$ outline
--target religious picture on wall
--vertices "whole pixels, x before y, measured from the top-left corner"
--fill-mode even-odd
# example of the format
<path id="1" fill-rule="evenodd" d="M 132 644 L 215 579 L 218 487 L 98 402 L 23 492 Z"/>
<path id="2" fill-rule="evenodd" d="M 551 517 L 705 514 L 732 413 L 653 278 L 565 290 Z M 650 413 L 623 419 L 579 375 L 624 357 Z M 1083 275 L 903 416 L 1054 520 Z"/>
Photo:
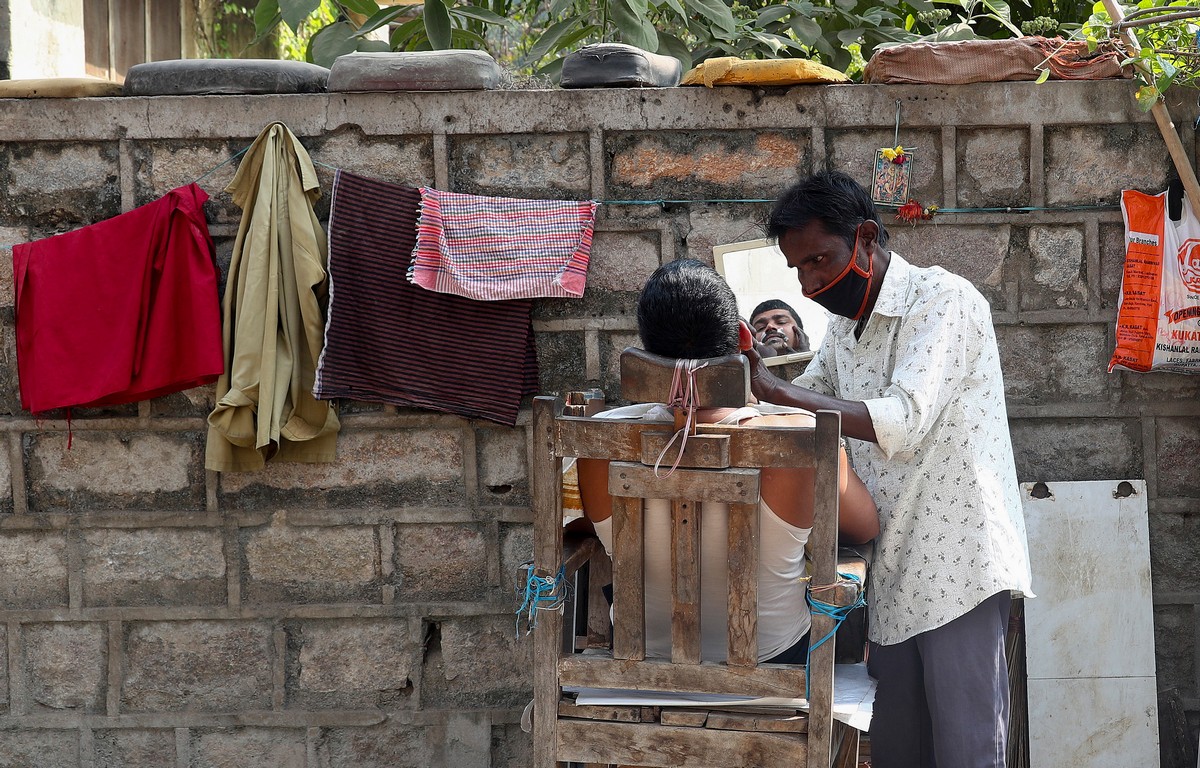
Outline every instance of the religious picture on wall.
<path id="1" fill-rule="evenodd" d="M 908 202 L 912 159 L 912 150 L 906 151 L 901 145 L 894 148 L 879 148 L 875 155 L 871 195 L 874 202 L 886 205 L 900 206 Z"/>

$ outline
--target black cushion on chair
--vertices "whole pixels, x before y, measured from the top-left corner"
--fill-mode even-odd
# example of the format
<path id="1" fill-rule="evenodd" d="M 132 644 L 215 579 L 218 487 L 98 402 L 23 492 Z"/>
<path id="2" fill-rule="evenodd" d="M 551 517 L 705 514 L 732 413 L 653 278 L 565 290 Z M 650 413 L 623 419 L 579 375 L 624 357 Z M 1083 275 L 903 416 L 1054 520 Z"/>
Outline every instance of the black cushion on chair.
<path id="1" fill-rule="evenodd" d="M 184 95 L 235 95 L 313 93 L 325 92 L 329 75 L 329 69 L 305 62 L 258 59 L 196 59 L 160 61 L 140 64 L 131 67 L 125 79 L 124 92 L 126 96 Z"/>

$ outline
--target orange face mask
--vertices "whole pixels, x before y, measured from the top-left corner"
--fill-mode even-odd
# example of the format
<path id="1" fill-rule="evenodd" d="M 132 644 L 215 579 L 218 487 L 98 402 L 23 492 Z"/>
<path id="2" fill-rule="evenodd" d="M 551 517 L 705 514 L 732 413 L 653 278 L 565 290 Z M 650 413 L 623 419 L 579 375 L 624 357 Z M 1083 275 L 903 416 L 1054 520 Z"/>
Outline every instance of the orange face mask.
<path id="1" fill-rule="evenodd" d="M 805 296 L 813 300 L 832 313 L 856 320 L 861 318 L 867 305 L 873 269 L 873 253 L 869 254 L 868 267 L 864 272 L 857 264 L 857 256 L 859 241 L 857 229 L 855 242 L 851 258 L 843 271 L 819 290 L 811 293 L 804 292 Z"/>

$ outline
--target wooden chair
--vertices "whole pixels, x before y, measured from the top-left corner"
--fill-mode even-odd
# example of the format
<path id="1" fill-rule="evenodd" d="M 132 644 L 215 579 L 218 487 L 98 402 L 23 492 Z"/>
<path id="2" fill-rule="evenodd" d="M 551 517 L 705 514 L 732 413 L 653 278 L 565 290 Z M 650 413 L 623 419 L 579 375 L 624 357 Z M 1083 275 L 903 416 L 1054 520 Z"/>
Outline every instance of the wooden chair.
<path id="1" fill-rule="evenodd" d="M 691 768 L 762 766 L 829 768 L 835 752 L 832 712 L 833 638 L 814 649 L 808 667 L 757 663 L 757 592 L 759 469 L 765 467 L 815 467 L 816 511 L 810 546 L 812 584 L 836 584 L 840 414 L 818 412 L 815 428 L 755 428 L 708 425 L 694 427 L 676 472 L 656 479 L 653 465 L 674 432 L 672 425 L 563 415 L 564 404 L 558 398 L 538 397 L 534 403 L 533 498 L 535 525 L 535 572 L 541 576 L 570 575 L 593 553 L 606 560 L 603 549 L 590 544 L 564 557 L 560 487 L 564 457 L 610 460 L 609 489 L 613 496 L 613 626 L 611 651 L 576 654 L 562 639 L 562 615 L 542 610 L 535 626 L 534 766 L 548 768 L 564 762 Z M 722 663 L 700 661 L 699 528 L 689 510 L 698 502 L 729 503 L 728 655 Z M 683 711 L 643 707 L 591 707 L 576 705 L 562 686 L 804 698 L 808 675 L 810 708 L 807 718 Z M 671 660 L 645 658 L 642 501 L 646 498 L 671 498 L 673 598 Z M 694 375 L 699 404 L 713 407 L 743 407 L 749 393 L 749 369 L 743 356 L 712 359 Z M 663 402 L 670 388 L 675 362 L 628 348 L 622 358 L 622 396 L 634 402 Z M 833 629 L 833 618 L 814 613 L 810 635 L 814 643 Z M 853 600 L 852 589 L 834 588 L 826 601 L 845 605 Z"/>

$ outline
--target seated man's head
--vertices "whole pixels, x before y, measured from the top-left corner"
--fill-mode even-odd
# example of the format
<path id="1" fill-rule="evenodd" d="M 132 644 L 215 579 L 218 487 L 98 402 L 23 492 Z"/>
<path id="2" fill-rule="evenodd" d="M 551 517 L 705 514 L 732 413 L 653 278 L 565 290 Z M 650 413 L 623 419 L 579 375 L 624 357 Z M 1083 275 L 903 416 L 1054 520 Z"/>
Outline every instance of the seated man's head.
<path id="1" fill-rule="evenodd" d="M 794 309 L 784 301 L 776 299 L 761 302 L 751 313 L 750 321 L 756 341 L 771 347 L 778 355 L 809 351 L 809 341 L 800 318 Z"/>
<path id="2" fill-rule="evenodd" d="M 681 259 L 662 265 L 650 276 L 640 295 L 637 314 L 639 334 L 645 351 L 665 357 L 696 359 L 735 354 L 751 344 L 750 332 L 740 320 L 736 299 L 731 288 L 714 269 L 697 260 Z"/>

